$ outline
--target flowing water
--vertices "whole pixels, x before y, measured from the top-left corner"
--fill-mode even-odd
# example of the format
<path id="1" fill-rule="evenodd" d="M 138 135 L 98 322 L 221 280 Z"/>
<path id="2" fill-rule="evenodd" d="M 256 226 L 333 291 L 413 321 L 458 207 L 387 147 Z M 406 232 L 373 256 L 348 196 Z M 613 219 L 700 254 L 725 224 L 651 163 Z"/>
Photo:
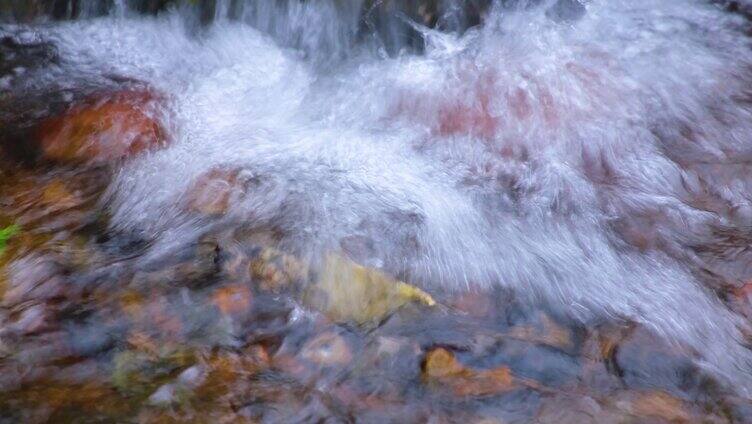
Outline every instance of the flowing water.
<path id="1" fill-rule="evenodd" d="M 59 61 L 50 66 L 26 67 L 2 79 L 4 88 L 17 100 L 29 93 L 74 93 L 134 80 L 165 96 L 164 108 L 158 112 L 169 131 L 169 147 L 139 155 L 116 168 L 98 205 L 110 215 L 106 231 L 146 241 L 133 266 L 140 269 L 165 260 L 214 230 L 241 226 L 252 231 L 274 231 L 276 247 L 317 266 L 330 251 L 344 251 L 358 262 L 437 294 L 509 290 L 526 309 L 542 308 L 585 328 L 604 322 L 634 322 L 650 330 L 740 397 L 752 392 L 752 353 L 747 346 L 748 321 L 730 308 L 723 291 L 752 279 L 752 118 L 752 53 L 746 17 L 719 4 L 700 0 L 436 1 L 428 8 L 400 2 L 224 0 L 207 7 L 172 6 L 152 17 L 139 13 L 137 2 L 115 1 L 110 9 L 80 1 L 77 20 L 2 25 L 6 37 L 54 46 Z M 197 180 L 219 169 L 234 172 L 244 189 L 233 193 L 223 216 L 198 216 L 187 209 Z"/>

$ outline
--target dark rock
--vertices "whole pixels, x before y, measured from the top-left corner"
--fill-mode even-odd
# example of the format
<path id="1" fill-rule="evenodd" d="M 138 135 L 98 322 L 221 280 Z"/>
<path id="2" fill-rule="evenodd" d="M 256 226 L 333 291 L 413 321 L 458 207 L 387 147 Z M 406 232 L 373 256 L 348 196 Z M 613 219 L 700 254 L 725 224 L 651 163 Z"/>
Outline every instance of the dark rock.
<path id="1" fill-rule="evenodd" d="M 586 13 L 586 7 L 578 0 L 559 0 L 546 11 L 546 15 L 548 18 L 558 22 L 572 23 L 582 18 Z"/>
<path id="2" fill-rule="evenodd" d="M 156 258 L 143 266 L 133 276 L 131 284 L 135 287 L 142 288 L 157 286 L 167 287 L 184 286 L 195 288 L 203 287 L 212 284 L 215 280 L 220 270 L 219 263 L 219 256 L 220 248 L 214 241 L 206 240 L 185 247 L 167 257 Z"/>
<path id="3" fill-rule="evenodd" d="M 621 343 L 616 346 L 615 363 L 618 372 L 629 388 L 660 389 L 676 393 L 693 393 L 704 384 L 706 377 L 694 364 L 691 358 L 676 348 L 671 346 L 644 327 L 638 326 Z"/>

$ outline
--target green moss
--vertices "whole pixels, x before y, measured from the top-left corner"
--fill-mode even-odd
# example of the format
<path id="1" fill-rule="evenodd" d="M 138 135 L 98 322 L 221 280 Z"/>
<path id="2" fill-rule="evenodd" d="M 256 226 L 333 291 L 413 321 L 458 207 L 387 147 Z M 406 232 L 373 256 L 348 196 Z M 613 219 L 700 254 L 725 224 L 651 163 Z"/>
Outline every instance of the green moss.
<path id="1" fill-rule="evenodd" d="M 1 229 L 0 230 L 0 256 L 4 252 L 7 242 L 20 231 L 20 227 L 14 224 Z"/>

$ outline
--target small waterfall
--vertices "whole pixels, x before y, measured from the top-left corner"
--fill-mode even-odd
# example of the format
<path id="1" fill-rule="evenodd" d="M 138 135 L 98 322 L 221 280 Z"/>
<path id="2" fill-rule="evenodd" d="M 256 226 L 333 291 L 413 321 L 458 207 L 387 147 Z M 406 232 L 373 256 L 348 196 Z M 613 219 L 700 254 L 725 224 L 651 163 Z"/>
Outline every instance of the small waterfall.
<path id="1" fill-rule="evenodd" d="M 232 0 L 216 0 L 215 7 L 215 11 L 213 21 L 218 22 L 226 19 L 230 17 L 231 13 Z"/>
<path id="2" fill-rule="evenodd" d="M 127 5 L 126 0 L 113 0 L 114 2 L 113 6 L 112 15 L 118 18 L 122 18 L 125 16 L 127 9 Z"/>
<path id="3" fill-rule="evenodd" d="M 19 2 L 4 6 L 0 2 L 0 20 L 25 21 L 50 17 L 56 19 L 88 19 L 108 15 L 122 17 L 129 13 L 156 14 L 174 10 L 197 22 L 206 25 L 216 22 L 239 21 L 248 24 L 277 39 L 281 44 L 298 49 L 308 56 L 315 52 L 317 56 L 345 57 L 353 45 L 360 42 L 372 43 L 375 48 L 394 54 L 404 49 L 419 50 L 424 46 L 422 36 L 410 22 L 450 32 L 461 32 L 479 22 L 493 0 L 415 0 L 400 2 L 376 0 L 323 0 L 311 1 L 289 0 L 43 0 L 23 3 Z"/>

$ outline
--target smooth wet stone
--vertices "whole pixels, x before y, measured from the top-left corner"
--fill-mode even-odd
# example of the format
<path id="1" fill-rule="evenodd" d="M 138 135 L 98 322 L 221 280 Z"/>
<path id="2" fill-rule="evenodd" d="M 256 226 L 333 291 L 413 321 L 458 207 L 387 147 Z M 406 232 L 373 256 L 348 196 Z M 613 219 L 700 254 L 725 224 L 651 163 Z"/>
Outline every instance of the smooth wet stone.
<path id="1" fill-rule="evenodd" d="M 696 419 L 686 405 L 684 401 L 661 391 L 643 391 L 631 393 L 632 392 L 623 393 L 611 401 L 616 407 L 637 417 L 644 419 L 660 419 L 670 422 L 689 422 L 692 418 Z"/>
<path id="2" fill-rule="evenodd" d="M 42 155 L 45 159 L 58 162 L 104 164 L 134 156 L 142 152 L 163 147 L 167 144 L 167 134 L 159 120 L 160 96 L 148 90 L 135 90 L 101 94 L 84 103 L 73 106 L 62 115 L 48 119 L 39 126 L 37 134 Z"/>
<path id="3" fill-rule="evenodd" d="M 509 337 L 540 344 L 546 345 L 564 350 L 571 350 L 574 345 L 573 336 L 571 330 L 555 321 L 552 317 L 540 311 L 530 323 L 522 324 L 512 327 L 508 333 Z"/>
<path id="4" fill-rule="evenodd" d="M 623 380 L 629 387 L 640 388 L 657 388 L 671 391 L 686 392 L 696 390 L 702 385 L 703 375 L 692 362 L 690 358 L 669 345 L 644 327 L 638 326 L 621 342 L 616 346 L 615 363 Z"/>
<path id="5" fill-rule="evenodd" d="M 223 215 L 227 213 L 234 202 L 242 201 L 246 194 L 252 175 L 240 169 L 217 167 L 203 174 L 196 179 L 187 194 L 187 206 L 188 210 L 211 216 Z"/>
<path id="6" fill-rule="evenodd" d="M 509 368 L 504 366 L 488 370 L 477 370 L 466 367 L 457 360 L 453 353 L 443 348 L 438 348 L 428 352 L 424 360 L 423 367 L 424 378 L 427 383 L 442 387 L 448 387 L 456 396 L 487 396 L 506 392 L 516 388 L 515 380 Z"/>
<path id="7" fill-rule="evenodd" d="M 516 376 L 538 382 L 546 386 L 559 387 L 574 383 L 577 379 L 581 368 L 580 360 L 576 357 L 551 347 L 519 340 L 506 338 L 490 349 L 486 349 L 482 356 L 461 354 L 462 358 L 474 366 L 492 367 L 505 366 L 509 367 Z"/>
<path id="8" fill-rule="evenodd" d="M 154 286 L 186 286 L 192 288 L 198 288 L 206 286 L 213 282 L 219 271 L 218 261 L 219 247 L 213 240 L 205 240 L 188 246 L 168 257 L 151 263 L 134 273 L 131 284 L 135 288 L 146 288 Z"/>
<path id="9" fill-rule="evenodd" d="M 368 343 L 355 355 L 351 372 L 354 382 L 359 389 L 367 393 L 377 396 L 383 400 L 403 400 L 399 394 L 405 389 L 421 379 L 421 364 L 424 358 L 424 351 L 417 342 L 408 338 L 388 336 L 379 336 L 375 340 L 369 339 L 364 342 Z M 391 399 L 395 397 L 399 399 Z"/>

